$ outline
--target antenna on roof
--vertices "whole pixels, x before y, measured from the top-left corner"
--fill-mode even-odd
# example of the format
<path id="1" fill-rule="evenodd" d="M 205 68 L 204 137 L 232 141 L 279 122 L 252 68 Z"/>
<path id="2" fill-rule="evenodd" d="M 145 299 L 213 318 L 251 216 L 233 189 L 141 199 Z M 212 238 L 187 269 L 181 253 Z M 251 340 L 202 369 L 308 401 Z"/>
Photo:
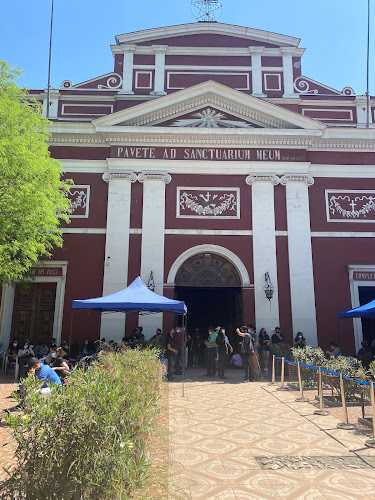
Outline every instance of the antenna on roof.
<path id="1" fill-rule="evenodd" d="M 198 22 L 217 22 L 222 14 L 222 6 L 219 0 L 191 0 L 191 6 L 192 12 L 194 16 Z"/>

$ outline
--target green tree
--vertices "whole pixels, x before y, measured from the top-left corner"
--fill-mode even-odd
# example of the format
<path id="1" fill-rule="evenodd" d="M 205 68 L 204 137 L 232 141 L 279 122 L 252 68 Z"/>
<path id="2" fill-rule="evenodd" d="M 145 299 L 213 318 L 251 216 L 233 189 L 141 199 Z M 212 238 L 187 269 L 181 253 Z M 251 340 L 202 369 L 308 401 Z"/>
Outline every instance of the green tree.
<path id="1" fill-rule="evenodd" d="M 50 157 L 47 141 L 50 135 L 47 128 L 49 122 L 42 114 L 42 105 L 28 96 L 27 91 L 18 87 L 15 82 L 21 72 L 19 69 L 10 68 L 6 62 L 0 60 L 0 283 L 5 284 L 24 277 L 31 269 L 32 265 L 42 259 L 48 258 L 54 246 L 62 246 L 62 230 L 60 226 L 61 220 L 68 221 L 70 203 L 66 196 L 69 186 L 67 182 L 62 180 L 62 171 L 60 163 Z"/>

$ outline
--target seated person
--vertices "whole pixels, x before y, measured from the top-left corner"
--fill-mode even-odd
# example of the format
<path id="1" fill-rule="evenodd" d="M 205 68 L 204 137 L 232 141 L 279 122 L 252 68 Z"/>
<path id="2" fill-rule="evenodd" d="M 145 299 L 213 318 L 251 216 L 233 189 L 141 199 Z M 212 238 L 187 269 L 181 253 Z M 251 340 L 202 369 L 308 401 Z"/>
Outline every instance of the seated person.
<path id="1" fill-rule="evenodd" d="M 41 343 L 38 342 L 38 343 L 33 350 L 34 350 L 35 356 L 39 358 L 40 359 L 48 355 L 49 352 L 49 348 L 47 344 Z"/>
<path id="2" fill-rule="evenodd" d="M 6 355 L 8 359 L 8 362 L 11 363 L 16 361 L 18 350 L 19 352 L 19 344 L 17 339 L 14 339 L 12 343 L 10 343 L 8 348 L 6 352 Z"/>
<path id="3" fill-rule="evenodd" d="M 56 352 L 57 346 L 54 344 L 53 344 L 49 346 L 49 352 L 46 357 L 44 361 L 45 364 L 50 365 L 53 363 L 55 357 L 54 355 Z"/>
<path id="4" fill-rule="evenodd" d="M 54 370 L 47 365 L 42 364 L 37 358 L 33 357 L 29 359 L 27 364 L 29 373 L 34 373 L 37 378 L 41 381 L 45 381 L 43 385 L 42 384 L 41 393 L 46 394 L 50 392 L 50 387 L 49 389 L 48 384 L 53 383 L 57 385 L 62 385 L 60 378 Z"/>
<path id="5" fill-rule="evenodd" d="M 64 380 L 69 376 L 70 372 L 69 367 L 65 360 L 63 356 L 64 352 L 62 348 L 61 347 L 56 350 L 56 351 L 54 358 L 55 358 L 53 363 L 51 367 L 57 373 L 61 380 Z"/>
<path id="6" fill-rule="evenodd" d="M 361 362 L 364 367 L 364 368 L 368 369 L 368 367 L 373 357 L 373 353 L 372 349 L 368 344 L 366 341 L 362 341 L 361 344 L 362 348 L 358 350 L 357 357 Z"/>
<path id="7" fill-rule="evenodd" d="M 331 341 L 330 344 L 330 351 L 326 351 L 326 354 L 332 358 L 337 358 L 335 357 L 343 356 L 343 354 L 341 350 L 337 344 L 335 342 Z"/>
<path id="8" fill-rule="evenodd" d="M 23 372 L 24 368 L 28 361 L 31 357 L 35 357 L 34 351 L 30 345 L 28 340 L 25 340 L 22 347 L 18 351 L 17 355 L 19 366 L 19 375 L 20 379 L 23 375 Z"/>
<path id="9" fill-rule="evenodd" d="M 294 340 L 294 347 L 302 348 L 302 349 L 306 347 L 306 340 L 303 335 L 302 332 L 298 332 Z"/>

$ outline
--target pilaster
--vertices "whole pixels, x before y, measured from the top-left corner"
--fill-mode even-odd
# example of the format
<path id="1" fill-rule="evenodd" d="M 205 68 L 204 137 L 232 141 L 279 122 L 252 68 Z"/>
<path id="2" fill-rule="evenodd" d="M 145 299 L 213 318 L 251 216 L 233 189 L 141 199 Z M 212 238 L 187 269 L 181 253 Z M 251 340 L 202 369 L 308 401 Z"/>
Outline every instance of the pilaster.
<path id="1" fill-rule="evenodd" d="M 249 47 L 250 52 L 251 56 L 252 80 L 252 95 L 256 97 L 266 97 L 266 94 L 263 93 L 262 72 L 262 64 L 261 60 L 262 54 L 264 50 L 264 47 Z"/>
<path id="2" fill-rule="evenodd" d="M 123 52 L 123 74 L 122 89 L 118 92 L 121 94 L 134 94 L 133 89 L 133 84 L 134 62 L 134 53 L 136 49 L 136 45 L 132 44 L 124 45 Z"/>
<path id="3" fill-rule="evenodd" d="M 103 296 L 115 293 L 127 287 L 129 247 L 130 221 L 131 189 L 131 183 L 137 182 L 137 175 L 132 172 L 117 171 L 119 172 L 105 172 L 102 179 L 109 184 L 108 191 L 107 223 L 103 287 Z M 125 314 L 121 313 L 107 313 L 102 315 L 101 324 L 101 337 L 105 337 L 108 339 L 121 340 L 125 333 Z"/>
<path id="4" fill-rule="evenodd" d="M 308 188 L 314 184 L 314 179 L 308 175 L 285 175 L 280 180 L 280 184 L 286 186 L 288 242 L 291 300 L 293 331 L 294 336 L 299 330 L 303 332 L 309 346 L 317 346 L 317 331 L 315 298 L 312 253 L 309 203 Z"/>
<path id="5" fill-rule="evenodd" d="M 291 47 L 281 47 L 281 51 L 283 63 L 283 75 L 284 91 L 283 98 L 299 98 L 299 96 L 294 90 L 293 67 L 293 63 L 292 59 L 295 49 Z"/>
<path id="6" fill-rule="evenodd" d="M 155 54 L 155 69 L 154 86 L 154 90 L 149 94 L 154 95 L 166 95 L 165 88 L 165 58 L 168 47 L 167 45 L 153 45 L 153 49 Z"/>
<path id="7" fill-rule="evenodd" d="M 280 181 L 279 177 L 272 175 L 268 175 L 257 176 L 249 175 L 246 179 L 246 183 L 252 186 L 252 214 L 253 248 L 254 282 L 255 310 L 255 317 L 258 330 L 264 327 L 270 334 L 270 329 L 279 325 L 279 310 L 276 249 L 275 218 L 274 199 L 274 186 L 278 185 Z M 273 298 L 269 302 L 264 293 L 265 277 L 268 272 L 274 288 Z"/>
<path id="8" fill-rule="evenodd" d="M 141 279 L 147 284 L 152 271 L 155 284 L 155 292 L 163 296 L 164 270 L 165 210 L 165 186 L 173 180 L 168 173 L 163 172 L 157 173 L 153 172 L 151 173 L 145 172 L 138 175 L 139 182 L 143 183 L 143 206 L 142 229 L 141 262 Z M 143 315 L 139 319 L 139 325 L 143 327 L 146 338 L 153 336 L 157 328 L 162 328 L 163 318 L 163 313 Z"/>

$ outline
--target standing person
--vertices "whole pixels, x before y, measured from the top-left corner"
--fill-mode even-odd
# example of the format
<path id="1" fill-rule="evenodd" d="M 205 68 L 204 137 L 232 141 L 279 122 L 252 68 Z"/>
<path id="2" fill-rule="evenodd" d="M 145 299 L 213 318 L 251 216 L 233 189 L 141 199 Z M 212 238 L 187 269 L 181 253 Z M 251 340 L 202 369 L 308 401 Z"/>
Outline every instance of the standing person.
<path id="1" fill-rule="evenodd" d="M 256 332 L 256 328 L 253 324 L 249 324 L 247 328 L 252 340 L 253 345 L 254 353 L 249 359 L 252 373 L 255 379 L 259 378 L 260 367 L 258 355 L 258 350 L 259 346 L 258 335 Z"/>
<path id="2" fill-rule="evenodd" d="M 284 343 L 284 335 L 281 333 L 280 328 L 281 327 L 276 327 L 275 330 L 275 334 L 272 335 L 272 344 L 283 343 Z"/>
<path id="3" fill-rule="evenodd" d="M 307 347 L 306 346 L 306 340 L 303 335 L 302 332 L 298 332 L 294 340 L 294 347 L 303 348 Z"/>
<path id="4" fill-rule="evenodd" d="M 263 366 L 263 370 L 268 373 L 269 356 L 270 352 L 270 348 L 269 343 L 270 343 L 270 339 L 265 329 L 266 328 L 261 328 L 260 332 L 259 333 L 259 342 L 260 350 L 262 358 Z"/>
<path id="5" fill-rule="evenodd" d="M 197 328 L 193 333 L 191 339 L 191 350 L 193 359 L 192 360 L 192 364 L 193 368 L 198 368 L 199 364 L 199 360 L 203 339 L 201 338 L 199 328 Z"/>
<path id="6" fill-rule="evenodd" d="M 240 342 L 241 346 L 241 356 L 245 372 L 245 376 L 242 382 L 244 383 L 252 381 L 253 379 L 250 362 L 249 358 L 254 354 L 254 350 L 251 335 L 242 327 L 241 329 L 237 328 L 236 331 L 239 336 L 242 337 L 242 342 Z"/>
<path id="7" fill-rule="evenodd" d="M 177 351 L 178 349 L 177 356 L 175 362 L 175 374 L 179 376 L 182 372 L 182 357 L 183 353 L 184 337 L 184 333 L 180 327 L 177 327 L 174 332 L 174 338 L 176 342 L 177 346 Z"/>
<path id="8" fill-rule="evenodd" d="M 214 328 L 210 326 L 208 329 L 208 339 L 204 342 L 207 348 L 207 372 L 204 376 L 214 377 L 216 373 L 216 368 L 217 346 L 216 341 L 217 337 L 217 333 L 216 333 Z"/>
<path id="9" fill-rule="evenodd" d="M 175 329 L 171 329 L 168 335 L 166 342 L 166 354 L 168 361 L 168 381 L 170 381 L 174 380 L 173 375 L 173 371 L 175 367 L 176 359 L 178 352 L 176 340 L 174 337 L 175 333 Z"/>
<path id="10" fill-rule="evenodd" d="M 218 334 L 216 339 L 216 343 L 218 346 L 218 354 L 219 358 L 218 363 L 218 378 L 223 380 L 226 379 L 225 374 L 225 370 L 229 351 L 233 353 L 233 349 L 229 342 L 229 340 L 225 332 L 225 328 L 221 328 Z"/>

